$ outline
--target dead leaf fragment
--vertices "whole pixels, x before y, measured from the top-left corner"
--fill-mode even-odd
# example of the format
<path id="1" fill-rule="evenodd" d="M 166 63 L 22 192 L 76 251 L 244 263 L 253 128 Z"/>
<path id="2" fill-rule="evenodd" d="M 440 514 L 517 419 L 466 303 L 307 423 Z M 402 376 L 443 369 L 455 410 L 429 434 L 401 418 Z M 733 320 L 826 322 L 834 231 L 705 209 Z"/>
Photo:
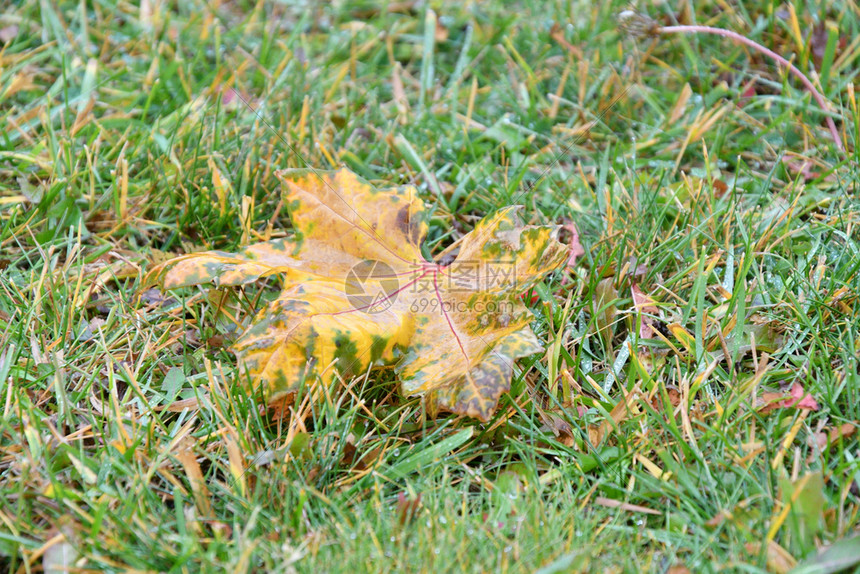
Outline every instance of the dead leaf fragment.
<path id="1" fill-rule="evenodd" d="M 566 264 L 567 268 L 574 268 L 577 258 L 585 254 L 585 251 L 579 240 L 579 233 L 574 223 L 570 222 L 562 226 L 562 228 L 570 232 L 571 236 L 568 242 L 568 258 Z"/>
<path id="2" fill-rule="evenodd" d="M 815 411 L 819 410 L 819 406 L 816 400 L 811 395 L 806 392 L 800 383 L 794 382 L 792 385 L 790 392 L 791 398 L 784 401 L 778 405 L 781 408 L 795 407 L 801 409 L 806 409 Z"/>
<path id="3" fill-rule="evenodd" d="M 774 541 L 767 542 L 766 553 L 766 562 L 768 570 L 777 574 L 786 574 L 792 570 L 797 564 L 796 559 L 786 550 Z M 758 555 L 761 551 L 761 544 L 756 542 L 752 542 L 745 545 L 746 550 L 753 555 Z"/>
<path id="4" fill-rule="evenodd" d="M 651 298 L 643 292 L 638 285 L 632 283 L 631 292 L 635 310 L 641 317 L 640 321 L 639 336 L 642 339 L 648 339 L 653 338 L 655 319 L 650 315 L 654 315 L 659 311 Z"/>
<path id="5" fill-rule="evenodd" d="M 435 29 L 434 33 L 435 41 L 439 43 L 445 42 L 449 36 L 449 32 L 447 27 L 437 20 Z"/>
<path id="6" fill-rule="evenodd" d="M 774 410 L 794 407 L 795 408 L 811 410 L 815 411 L 819 409 L 818 403 L 811 395 L 807 394 L 800 383 L 794 382 L 787 396 L 785 392 L 768 391 L 762 392 L 756 400 L 756 410 L 762 414 L 767 414 Z"/>
<path id="7" fill-rule="evenodd" d="M 419 493 L 414 497 L 407 497 L 406 492 L 401 491 L 398 495 L 397 507 L 398 522 L 401 527 L 412 521 L 421 506 L 421 493 Z"/>
<path id="8" fill-rule="evenodd" d="M 809 441 L 810 446 L 816 445 L 820 451 L 824 451 L 836 444 L 840 439 L 852 436 L 857 430 L 857 423 L 844 423 L 829 430 L 816 433 Z"/>
<path id="9" fill-rule="evenodd" d="M 18 25 L 11 25 L 0 28 L 0 43 L 7 44 L 17 36 L 19 29 Z"/>
<path id="10" fill-rule="evenodd" d="M 617 403 L 610 412 L 610 418 L 603 420 L 597 427 L 588 429 L 590 441 L 595 445 L 599 445 L 610 432 L 617 427 L 632 414 L 635 414 L 638 410 L 636 404 L 640 397 L 640 390 L 638 382 L 625 396 L 622 400 Z"/>

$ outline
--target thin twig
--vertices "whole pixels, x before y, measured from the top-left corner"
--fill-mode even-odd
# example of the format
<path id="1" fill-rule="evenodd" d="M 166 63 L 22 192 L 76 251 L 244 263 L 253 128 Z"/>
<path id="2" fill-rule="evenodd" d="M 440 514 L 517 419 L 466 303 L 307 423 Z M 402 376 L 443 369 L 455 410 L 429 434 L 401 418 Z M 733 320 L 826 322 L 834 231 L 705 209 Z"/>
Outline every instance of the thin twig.
<path id="1" fill-rule="evenodd" d="M 736 32 L 720 28 L 696 25 L 657 26 L 653 31 L 659 34 L 682 33 L 701 33 L 712 34 L 731 39 L 747 46 L 773 59 L 786 68 L 797 77 L 811 94 L 821 108 L 826 112 L 830 111 L 827 101 L 805 74 L 785 58 L 756 42 Z M 838 130 L 833 120 L 828 114 L 824 116 L 834 141 L 838 149 L 844 153 L 842 141 Z"/>

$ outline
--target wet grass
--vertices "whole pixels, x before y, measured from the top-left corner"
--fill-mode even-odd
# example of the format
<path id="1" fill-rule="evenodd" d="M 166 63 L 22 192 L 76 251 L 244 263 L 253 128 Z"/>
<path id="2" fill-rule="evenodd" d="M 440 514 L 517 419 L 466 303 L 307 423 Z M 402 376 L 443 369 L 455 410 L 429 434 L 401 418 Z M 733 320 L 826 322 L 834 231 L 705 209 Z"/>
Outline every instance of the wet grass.
<path id="1" fill-rule="evenodd" d="M 651 13 L 664 24 L 697 22 L 736 30 L 790 59 L 819 82 L 849 152 L 838 151 L 810 94 L 763 58 L 718 37 L 633 38 L 616 25 L 623 3 L 432 3 L 433 13 L 416 3 L 201 4 L 24 3 L 0 17 L 0 231 L 0 569 L 26 572 L 53 565 L 115 571 L 670 571 L 783 571 L 857 530 L 860 490 L 858 327 L 860 244 L 856 138 L 860 131 L 854 89 L 859 51 L 856 7 L 836 2 L 820 6 L 700 3 L 694 13 Z M 427 255 L 438 254 L 489 212 L 516 202 L 530 223 L 575 224 L 585 254 L 543 283 L 533 300 L 534 329 L 549 351 L 520 361 L 510 393 L 487 425 L 450 417 L 427 419 L 419 400 L 399 397 L 393 373 L 385 370 L 344 382 L 318 404 L 304 402 L 293 420 L 275 418 L 241 388 L 229 344 L 237 334 L 224 312 L 247 313 L 278 292 L 274 279 L 241 291 L 186 289 L 164 294 L 139 290 L 144 272 L 174 254 L 215 248 L 228 250 L 290 232 L 274 170 L 308 164 L 323 170 L 343 165 L 381 185 L 413 183 L 432 210 Z M 789 406 L 792 388 L 811 394 L 818 410 Z M 230 184 L 219 189 L 212 181 L 217 170 Z"/>

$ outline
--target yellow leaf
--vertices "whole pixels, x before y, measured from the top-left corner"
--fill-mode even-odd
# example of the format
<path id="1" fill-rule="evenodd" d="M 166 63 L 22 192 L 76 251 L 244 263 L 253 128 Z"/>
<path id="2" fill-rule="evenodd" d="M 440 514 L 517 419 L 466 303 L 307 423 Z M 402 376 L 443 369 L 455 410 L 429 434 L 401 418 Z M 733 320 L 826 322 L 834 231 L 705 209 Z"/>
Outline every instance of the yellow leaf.
<path id="1" fill-rule="evenodd" d="M 404 395 L 422 395 L 430 412 L 449 411 L 488 421 L 501 395 L 509 389 L 515 360 L 543 349 L 529 326 L 532 316 L 518 296 L 565 262 L 566 247 L 557 241 L 556 227 L 523 225 L 513 205 L 485 218 L 460 243 L 460 251 L 451 265 L 443 266 L 424 259 L 420 248 L 428 229 L 424 206 L 414 187 L 377 189 L 345 169 L 333 172 L 279 171 L 294 229 L 292 237 L 253 245 L 235 254 L 217 251 L 184 255 L 157 267 L 148 274 L 147 283 L 169 288 L 210 283 L 221 286 L 242 285 L 273 274 L 282 277 L 283 292 L 262 310 L 233 347 L 244 377 L 267 392 L 270 402 L 290 400 L 303 385 L 316 379 L 329 386 L 340 377 L 357 375 L 374 366 L 395 365 Z"/>

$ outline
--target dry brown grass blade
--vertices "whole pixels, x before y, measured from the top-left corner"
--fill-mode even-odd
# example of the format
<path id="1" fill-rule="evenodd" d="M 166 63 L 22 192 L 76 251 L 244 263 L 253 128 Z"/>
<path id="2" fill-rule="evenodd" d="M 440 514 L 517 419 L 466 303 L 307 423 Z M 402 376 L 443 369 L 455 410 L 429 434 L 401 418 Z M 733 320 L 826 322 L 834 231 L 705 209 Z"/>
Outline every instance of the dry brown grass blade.
<path id="1" fill-rule="evenodd" d="M 652 515 L 662 515 L 662 512 L 639 505 L 632 504 L 616 500 L 603 497 L 597 497 L 593 500 L 595 504 L 609 508 L 615 508 L 621 510 Z"/>
<path id="2" fill-rule="evenodd" d="M 212 517 L 212 507 L 210 499 L 211 495 L 206 485 L 206 481 L 202 473 L 201 467 L 194 452 L 196 441 L 192 436 L 186 436 L 176 445 L 176 449 L 174 455 L 182 466 L 190 484 L 192 492 L 199 514 L 204 517 Z"/>

